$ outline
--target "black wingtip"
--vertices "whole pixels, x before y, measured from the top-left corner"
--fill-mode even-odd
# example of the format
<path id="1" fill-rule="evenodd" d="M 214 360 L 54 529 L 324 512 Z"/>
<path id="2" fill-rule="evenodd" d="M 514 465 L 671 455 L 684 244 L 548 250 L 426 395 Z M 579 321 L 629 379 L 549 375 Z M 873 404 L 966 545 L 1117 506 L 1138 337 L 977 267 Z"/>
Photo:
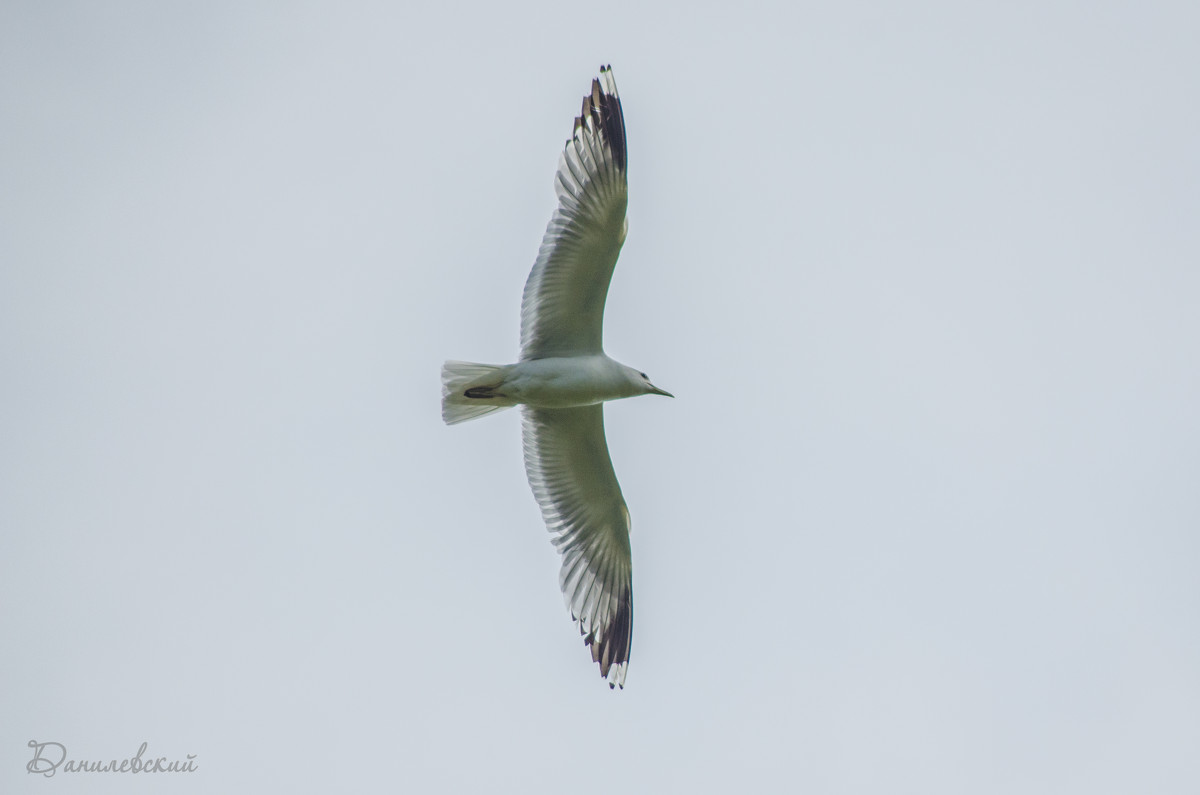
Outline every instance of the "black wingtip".
<path id="1" fill-rule="evenodd" d="M 600 77 L 608 77 L 603 84 L 599 78 L 593 78 L 590 93 L 584 97 L 580 115 L 576 120 L 572 135 L 590 116 L 611 148 L 614 164 L 622 171 L 626 171 L 627 163 L 626 134 L 621 101 L 616 89 L 615 81 L 611 74 L 611 65 L 600 65 Z"/>
<path id="2" fill-rule="evenodd" d="M 624 676 L 630 658 L 632 629 L 632 586 L 626 586 L 619 598 L 617 610 L 610 623 L 603 630 L 603 634 L 599 639 L 595 629 L 589 632 L 585 631 L 581 623 L 580 629 L 585 645 L 589 647 L 593 661 L 599 665 L 601 677 L 609 680 L 610 689 L 617 685 L 623 690 Z M 610 673 L 614 674 L 616 678 L 610 679 Z"/>

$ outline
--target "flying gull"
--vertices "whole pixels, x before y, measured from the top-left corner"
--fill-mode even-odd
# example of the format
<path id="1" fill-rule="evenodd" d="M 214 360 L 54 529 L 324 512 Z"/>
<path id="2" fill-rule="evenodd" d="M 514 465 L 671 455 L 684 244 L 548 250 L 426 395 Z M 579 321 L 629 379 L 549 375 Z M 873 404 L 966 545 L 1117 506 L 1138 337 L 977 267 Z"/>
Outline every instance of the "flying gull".
<path id="1" fill-rule="evenodd" d="M 447 360 L 442 369 L 442 419 L 450 425 L 521 404 L 524 459 L 529 482 L 562 560 L 559 581 L 567 606 L 609 687 L 624 686 L 631 645 L 632 617 L 632 570 L 629 514 L 608 453 L 603 424 L 602 402 L 645 394 L 672 395 L 651 383 L 646 374 L 610 359 L 602 349 L 603 312 L 610 279 L 627 231 L 627 153 L 623 113 L 611 67 L 601 66 L 560 157 L 555 182 L 558 205 L 548 225 L 537 258 L 524 289 L 521 312 L 521 354 L 518 363 L 499 366 Z"/>

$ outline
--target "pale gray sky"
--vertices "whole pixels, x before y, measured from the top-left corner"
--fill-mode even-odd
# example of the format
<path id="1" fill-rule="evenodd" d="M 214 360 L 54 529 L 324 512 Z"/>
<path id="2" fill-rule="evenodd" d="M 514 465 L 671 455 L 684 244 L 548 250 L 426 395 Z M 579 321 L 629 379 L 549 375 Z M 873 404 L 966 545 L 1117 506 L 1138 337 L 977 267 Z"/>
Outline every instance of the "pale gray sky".
<path id="1" fill-rule="evenodd" d="M 0 630 L 0 792 L 455 792 L 1194 793 L 1200 789 L 1200 103 L 1200 13 L 1194 3 L 776 4 L 451 4 L 22 3 L 0 8 Z M 439 421 L 439 365 L 445 357 L 504 363 L 517 355 L 520 293 L 554 203 L 552 173 L 580 100 L 599 64 L 612 63 L 625 106 L 630 156 L 630 231 L 607 304 L 606 349 L 679 397 L 625 401 L 607 408 L 608 441 L 634 521 L 635 630 L 626 691 L 609 692 L 570 623 L 557 588 L 557 560 L 524 477 L 515 412 L 448 429 Z M 72 759 L 197 755 L 195 774 L 27 774 L 28 740 L 63 742 Z"/>

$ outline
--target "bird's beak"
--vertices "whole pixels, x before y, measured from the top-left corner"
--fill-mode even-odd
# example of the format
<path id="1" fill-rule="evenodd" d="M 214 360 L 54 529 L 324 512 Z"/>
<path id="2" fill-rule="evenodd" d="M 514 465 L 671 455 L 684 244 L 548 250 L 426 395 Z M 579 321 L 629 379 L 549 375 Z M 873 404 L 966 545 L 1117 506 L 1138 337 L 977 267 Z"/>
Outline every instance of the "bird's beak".
<path id="1" fill-rule="evenodd" d="M 674 395 L 650 383 L 650 393 L 664 396 L 674 398 Z"/>

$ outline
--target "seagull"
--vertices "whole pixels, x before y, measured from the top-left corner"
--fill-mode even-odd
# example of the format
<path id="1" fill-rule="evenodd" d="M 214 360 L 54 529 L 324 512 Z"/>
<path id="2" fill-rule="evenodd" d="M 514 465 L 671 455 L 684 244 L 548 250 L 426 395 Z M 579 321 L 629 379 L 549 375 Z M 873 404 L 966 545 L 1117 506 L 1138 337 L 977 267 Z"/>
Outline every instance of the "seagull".
<path id="1" fill-rule="evenodd" d="M 449 426 L 513 406 L 521 405 L 524 461 L 529 484 L 562 559 L 558 581 L 568 608 L 609 687 L 624 687 L 632 637 L 632 568 L 629 514 L 609 456 L 603 424 L 602 402 L 647 394 L 674 396 L 653 384 L 645 373 L 610 359 L 602 348 L 603 311 L 611 276 L 627 232 L 627 151 L 623 113 L 611 67 L 603 65 L 594 79 L 559 160 L 555 183 L 558 205 L 548 225 L 521 300 L 521 359 L 513 365 L 490 365 L 448 360 L 442 368 L 442 418 Z"/>

